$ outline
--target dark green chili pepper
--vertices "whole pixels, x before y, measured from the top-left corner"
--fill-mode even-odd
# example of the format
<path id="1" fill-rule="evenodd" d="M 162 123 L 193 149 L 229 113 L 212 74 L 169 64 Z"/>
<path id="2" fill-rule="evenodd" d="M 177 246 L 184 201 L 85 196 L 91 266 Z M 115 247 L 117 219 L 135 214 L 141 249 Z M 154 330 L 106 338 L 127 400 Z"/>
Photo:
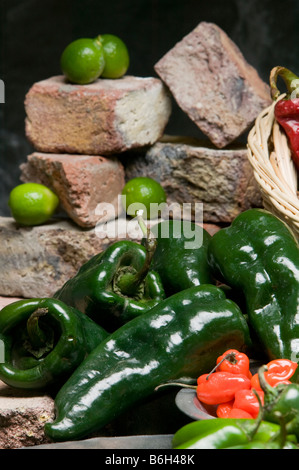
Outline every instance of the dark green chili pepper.
<path id="1" fill-rule="evenodd" d="M 208 259 L 215 277 L 227 285 L 244 293 L 249 325 L 257 340 L 263 352 L 270 360 L 280 358 L 295 360 L 299 360 L 299 315 L 299 252 L 298 243 L 290 229 L 277 217 L 262 209 L 251 209 L 238 215 L 230 226 L 219 231 L 212 237 L 208 251 Z"/>
<path id="2" fill-rule="evenodd" d="M 40 299 L 25 299 L 14 302 L 4 307 L 0 312 L 0 339 L 4 348 L 4 362 L 0 363 L 0 380 L 13 387 L 35 389 L 41 388 L 67 379 L 75 369 L 98 344 L 108 337 L 108 333 L 84 314 L 56 299 L 48 298 Z"/>
<path id="3" fill-rule="evenodd" d="M 274 438 L 275 446 L 282 447 L 279 443 L 280 431 L 280 426 L 275 423 L 265 421 L 255 422 L 257 420 L 243 419 L 217 418 L 207 420 L 195 421 L 188 424 L 179 429 L 174 435 L 172 444 L 174 449 L 219 449 L 232 448 L 239 445 L 242 448 L 262 442 L 264 444 L 272 442 Z M 287 436 L 287 442 L 296 442 L 296 438 L 293 435 Z"/>
<path id="4" fill-rule="evenodd" d="M 238 306 L 226 298 L 222 290 L 212 285 L 202 285 L 184 290 L 166 299 L 149 311 L 125 324 L 99 345 L 75 371 L 56 396 L 55 403 L 57 415 L 54 422 L 45 424 L 45 433 L 54 441 L 80 438 L 100 429 L 121 413 L 139 401 L 154 393 L 157 386 L 168 381 L 190 379 L 195 380 L 201 373 L 211 370 L 217 358 L 224 350 L 232 347 L 241 350 L 250 346 L 251 342 L 246 321 Z"/>
<path id="5" fill-rule="evenodd" d="M 54 297 L 61 300 L 67 304 L 76 308 L 87 315 L 108 331 L 112 332 L 128 321 L 144 313 L 159 303 L 165 296 L 163 286 L 159 275 L 155 272 L 150 270 L 150 265 L 153 251 L 151 246 L 147 249 L 135 242 L 125 240 L 114 243 L 103 252 L 93 257 L 82 266 L 74 277 L 67 281 L 61 289 L 55 293 Z"/>
<path id="6" fill-rule="evenodd" d="M 203 284 L 214 284 L 214 283 L 207 260 L 207 253 L 208 247 L 211 237 L 207 231 L 200 226 L 188 220 L 166 220 L 155 225 L 150 229 L 157 241 L 157 246 L 152 261 L 152 268 L 160 275 L 167 297 L 186 288 Z"/>

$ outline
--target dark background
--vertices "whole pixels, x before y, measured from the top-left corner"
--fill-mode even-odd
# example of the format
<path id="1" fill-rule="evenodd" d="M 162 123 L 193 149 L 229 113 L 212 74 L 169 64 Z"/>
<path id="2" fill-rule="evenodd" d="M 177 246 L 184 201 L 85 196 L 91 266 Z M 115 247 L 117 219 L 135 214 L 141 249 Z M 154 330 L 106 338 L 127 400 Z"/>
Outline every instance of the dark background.
<path id="1" fill-rule="evenodd" d="M 0 105 L 0 215 L 10 215 L 7 203 L 10 190 L 19 183 L 19 166 L 33 150 L 26 140 L 24 128 L 24 97 L 33 83 L 60 73 L 59 60 L 63 49 L 69 42 L 80 37 L 93 37 L 101 33 L 109 33 L 116 34 L 124 40 L 130 52 L 131 62 L 128 74 L 140 76 L 155 76 L 153 66 L 165 53 L 202 21 L 213 22 L 222 28 L 238 46 L 249 63 L 255 67 L 262 78 L 267 82 L 271 68 L 276 65 L 284 65 L 299 74 L 298 35 L 299 21 L 299 0 L 112 0 L 0 0 L 0 77 L 5 83 L 5 103 Z M 173 102 L 173 111 L 166 129 L 167 133 L 199 137 L 200 132 L 190 119 Z"/>

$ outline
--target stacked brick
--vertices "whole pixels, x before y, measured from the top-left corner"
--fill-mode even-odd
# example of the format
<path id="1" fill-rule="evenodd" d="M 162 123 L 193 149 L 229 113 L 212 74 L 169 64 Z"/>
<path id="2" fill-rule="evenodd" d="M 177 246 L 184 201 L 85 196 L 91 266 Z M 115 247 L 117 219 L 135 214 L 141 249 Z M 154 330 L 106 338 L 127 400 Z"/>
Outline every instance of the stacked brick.
<path id="1" fill-rule="evenodd" d="M 63 76 L 56 76 L 34 84 L 26 95 L 25 103 L 26 117 L 26 136 L 37 151 L 28 157 L 27 162 L 22 165 L 21 181 L 32 181 L 41 182 L 54 190 L 59 197 L 63 208 L 71 219 L 81 227 L 94 227 L 101 219 L 101 215 L 96 214 L 97 204 L 104 202 L 114 205 L 114 215 L 118 215 L 119 206 L 117 201 L 125 182 L 124 167 L 117 156 L 124 151 L 152 144 L 161 137 L 168 120 L 171 110 L 170 98 L 162 81 L 156 78 L 146 78 L 127 76 L 117 80 L 100 79 L 89 85 L 74 85 L 67 83 Z"/>
<path id="2" fill-rule="evenodd" d="M 0 258 L 6 274 L 0 277 L 0 295 L 31 297 L 33 292 L 46 290 L 47 296 L 58 289 L 67 277 L 72 276 L 85 260 L 115 240 L 98 236 L 97 226 L 124 216 L 119 197 L 126 180 L 139 176 L 149 176 L 159 181 L 166 191 L 169 204 L 177 203 L 180 208 L 186 203 L 191 204 L 191 218 L 196 203 L 203 203 L 203 223 L 219 225 L 230 223 L 240 211 L 262 205 L 260 193 L 247 160 L 246 146 L 236 144 L 236 140 L 250 127 L 258 113 L 270 103 L 269 89 L 230 38 L 215 24 L 202 22 L 166 53 L 154 66 L 157 77 L 137 77 L 128 75 L 116 80 L 100 79 L 89 85 L 69 84 L 63 76 L 55 76 L 33 84 L 25 98 L 26 119 L 25 124 L 26 135 L 34 150 L 20 166 L 22 182 L 39 182 L 51 188 L 59 197 L 65 220 L 57 219 L 43 227 L 24 228 L 16 227 L 10 218 L 0 220 Z M 202 142 L 164 134 L 172 109 L 172 99 L 207 138 Z M 110 212 L 96 209 L 103 203 L 114 209 Z M 14 272 L 21 272 L 22 282 L 18 282 Z M 31 247 L 22 251 L 21 243 Z M 40 269 L 30 269 L 36 262 Z M 86 239 L 91 241 L 87 250 Z M 55 243 L 49 241 L 52 236 Z"/>
<path id="3" fill-rule="evenodd" d="M 149 176 L 159 181 L 166 191 L 169 205 L 177 204 L 180 209 L 187 202 L 191 207 L 191 218 L 196 203 L 202 203 L 203 222 L 213 230 L 215 226 L 230 223 L 238 213 L 251 207 L 261 206 L 261 196 L 248 161 L 245 145 L 236 144 L 236 140 L 249 128 L 258 114 L 270 101 L 269 87 L 263 82 L 254 68 L 248 64 L 239 49 L 216 24 L 202 22 L 162 57 L 154 66 L 157 77 L 145 77 L 125 76 L 117 80 L 100 79 L 89 85 L 76 85 L 68 83 L 63 76 L 55 76 L 33 84 L 25 98 L 26 119 L 25 124 L 26 135 L 34 150 L 20 166 L 22 182 L 39 182 L 51 188 L 59 197 L 63 214 L 68 220 L 57 219 L 41 227 L 26 228 L 16 227 L 11 218 L 0 219 L 0 260 L 5 268 L 0 276 L 0 295 L 18 297 L 32 297 L 33 293 L 44 292 L 47 296 L 55 292 L 69 276 L 74 275 L 80 265 L 95 253 L 103 249 L 118 237 L 99 236 L 99 226 L 125 216 L 119 197 L 126 180 L 139 176 Z M 165 135 L 165 129 L 171 115 L 173 99 L 207 138 L 203 141 Z M 108 204 L 112 211 L 96 210 L 101 203 Z"/>

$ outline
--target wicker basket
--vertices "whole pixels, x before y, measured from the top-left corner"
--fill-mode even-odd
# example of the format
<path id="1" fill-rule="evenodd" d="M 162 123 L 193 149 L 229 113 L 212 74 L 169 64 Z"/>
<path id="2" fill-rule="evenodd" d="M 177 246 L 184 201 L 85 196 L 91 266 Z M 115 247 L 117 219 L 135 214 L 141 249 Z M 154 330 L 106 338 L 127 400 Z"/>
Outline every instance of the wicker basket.
<path id="1" fill-rule="evenodd" d="M 248 138 L 248 157 L 253 169 L 255 178 L 261 191 L 263 202 L 265 208 L 288 224 L 293 231 L 297 239 L 299 239 L 299 202 L 297 190 L 298 178 L 298 174 L 293 162 L 285 133 L 281 129 L 274 116 L 275 101 L 270 106 L 262 111 L 257 118 L 253 127 L 249 133 Z M 282 99 L 286 95 L 280 95 L 278 99 Z"/>

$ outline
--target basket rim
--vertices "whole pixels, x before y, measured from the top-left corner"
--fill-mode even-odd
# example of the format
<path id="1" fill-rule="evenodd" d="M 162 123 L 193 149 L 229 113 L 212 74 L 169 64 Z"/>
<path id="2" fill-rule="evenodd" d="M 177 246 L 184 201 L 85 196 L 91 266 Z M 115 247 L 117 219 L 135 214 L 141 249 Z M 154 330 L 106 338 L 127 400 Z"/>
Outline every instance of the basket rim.
<path id="1" fill-rule="evenodd" d="M 284 98 L 286 94 L 282 94 L 269 106 L 261 111 L 248 135 L 247 142 L 247 153 L 249 161 L 253 169 L 254 176 L 260 188 L 265 208 L 266 208 L 282 218 L 294 229 L 297 235 L 299 235 L 299 201 L 297 193 L 297 183 L 298 177 L 297 170 L 293 161 L 287 138 L 285 133 L 275 119 L 274 110 L 277 101 Z"/>

